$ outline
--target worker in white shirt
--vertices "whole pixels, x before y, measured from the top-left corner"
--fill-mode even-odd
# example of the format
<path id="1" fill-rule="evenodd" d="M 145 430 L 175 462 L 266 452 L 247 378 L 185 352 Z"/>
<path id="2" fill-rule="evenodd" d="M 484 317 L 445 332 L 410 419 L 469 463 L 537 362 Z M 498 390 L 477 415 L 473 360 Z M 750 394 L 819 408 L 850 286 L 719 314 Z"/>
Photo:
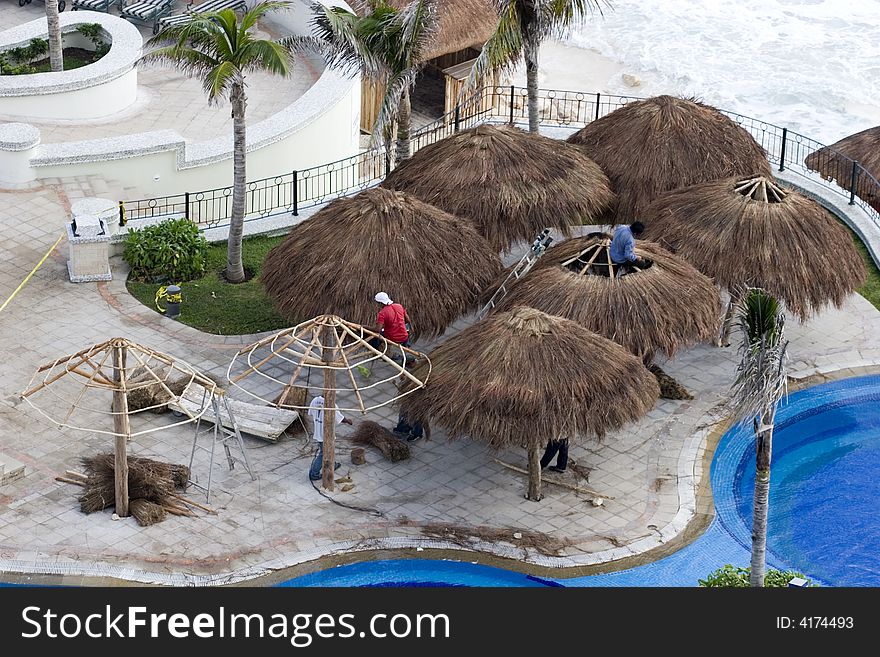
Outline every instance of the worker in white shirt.
<path id="1" fill-rule="evenodd" d="M 324 428 L 324 396 L 316 396 L 311 401 L 309 406 L 308 415 L 313 419 L 313 439 L 317 442 L 318 448 L 309 470 L 309 477 L 313 482 L 322 479 L 323 444 L 324 438 L 323 432 Z M 339 410 L 334 411 L 335 423 L 337 426 L 344 423 L 352 426 L 352 421 L 344 416 Z M 336 462 L 334 467 L 339 469 L 340 463 Z"/>

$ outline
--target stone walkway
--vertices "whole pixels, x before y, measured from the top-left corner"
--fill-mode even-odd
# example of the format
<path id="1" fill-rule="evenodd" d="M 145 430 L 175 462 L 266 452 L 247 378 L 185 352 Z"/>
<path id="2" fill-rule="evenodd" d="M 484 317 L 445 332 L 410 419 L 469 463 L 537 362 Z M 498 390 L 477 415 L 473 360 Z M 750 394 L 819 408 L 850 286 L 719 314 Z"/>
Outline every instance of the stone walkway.
<path id="1" fill-rule="evenodd" d="M 69 584 L 100 576 L 161 583 L 221 583 L 250 578 L 327 555 L 359 550 L 421 547 L 471 549 L 547 567 L 593 566 L 614 561 L 612 568 L 631 563 L 634 556 L 670 548 L 707 521 L 698 494 L 705 467 L 704 452 L 719 421 L 735 369 L 736 350 L 700 346 L 661 365 L 695 394 L 693 402 L 662 401 L 641 421 L 599 443 L 574 447 L 571 456 L 590 473 L 586 485 L 605 495 L 605 505 L 594 508 L 586 497 L 548 484 L 541 504 L 524 500 L 525 478 L 496 464 L 494 457 L 524 467 L 524 453 L 513 451 L 495 455 L 469 440 L 449 444 L 438 430 L 432 440 L 413 444 L 413 459 L 392 465 L 370 449 L 367 466 L 348 466 L 346 432 L 340 440 L 340 458 L 355 483 L 354 491 L 323 497 L 306 478 L 312 445 L 304 435 L 285 436 L 276 444 L 245 438 L 257 477 L 255 482 L 239 469 L 229 472 L 219 459 L 214 471 L 216 516 L 177 518 L 143 529 L 132 518 L 113 522 L 110 511 L 87 516 L 78 511 L 78 487 L 53 481 L 56 475 L 79 467 L 78 458 L 111 448 L 109 437 L 56 429 L 17 398 L 38 365 L 118 334 L 182 358 L 212 374 L 223 376 L 234 352 L 251 338 L 211 336 L 159 316 L 126 295 L 124 263 L 113 260 L 113 282 L 69 284 L 66 269 L 66 247 L 63 243 L 0 316 L 0 347 L 7 356 L 0 365 L 0 452 L 27 465 L 27 476 L 0 488 L 0 573 L 53 573 Z M 5 236 L 0 245 L 0 297 L 5 299 L 58 237 L 66 221 L 70 197 L 94 193 L 101 182 L 82 180 L 0 195 L 0 222 Z M 789 322 L 793 374 L 799 377 L 880 363 L 880 314 L 863 298 L 853 295 L 840 310 L 829 310 L 803 326 Z M 131 453 L 187 463 L 193 430 L 172 428 L 132 440 Z M 368 416 L 390 427 L 397 413 L 387 407 Z M 137 417 L 138 427 L 171 422 L 168 416 Z M 204 482 L 208 464 L 197 461 L 193 475 Z"/>

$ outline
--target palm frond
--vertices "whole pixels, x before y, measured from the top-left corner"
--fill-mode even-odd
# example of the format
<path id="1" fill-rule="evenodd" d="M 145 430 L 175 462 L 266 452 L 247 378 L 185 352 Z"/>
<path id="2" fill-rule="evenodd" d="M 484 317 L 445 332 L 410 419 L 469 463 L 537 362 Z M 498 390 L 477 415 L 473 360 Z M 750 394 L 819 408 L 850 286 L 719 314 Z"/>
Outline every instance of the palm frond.
<path id="1" fill-rule="evenodd" d="M 386 130 L 396 119 L 404 90 L 414 85 L 419 69 L 413 68 L 400 74 L 390 77 L 387 82 L 384 97 L 373 128 L 371 139 L 375 145 Z"/>
<path id="2" fill-rule="evenodd" d="M 479 56 L 478 56 L 462 89 L 461 94 L 474 89 L 483 82 L 486 75 L 493 72 L 505 72 L 513 68 L 522 55 L 524 46 L 520 15 L 515 0 L 504 0 L 499 5 L 499 23 L 491 38 L 484 45 Z"/>
<path id="3" fill-rule="evenodd" d="M 765 421 L 772 418 L 777 404 L 787 393 L 787 377 L 785 369 L 787 344 L 784 338 L 785 317 L 780 302 L 761 288 L 747 288 L 742 295 L 737 311 L 737 323 L 743 338 L 740 348 L 740 362 L 732 389 L 731 406 L 739 422 L 749 424 L 758 419 Z"/>
<path id="4" fill-rule="evenodd" d="M 399 20 L 402 28 L 401 39 L 401 45 L 403 50 L 407 51 L 409 63 L 414 63 L 422 60 L 422 54 L 425 50 L 429 39 L 435 34 L 437 27 L 437 12 L 435 0 L 413 0 L 399 15 Z"/>
<path id="5" fill-rule="evenodd" d="M 220 64 L 206 74 L 203 80 L 203 88 L 208 98 L 209 103 L 218 102 L 219 99 L 227 96 L 234 83 L 241 81 L 242 76 L 240 70 L 232 62 L 226 61 Z"/>
<path id="6" fill-rule="evenodd" d="M 187 77 L 199 77 L 209 72 L 219 64 L 217 60 L 207 53 L 175 43 L 176 44 L 152 49 L 140 57 L 140 61 L 170 64 Z"/>
<path id="7" fill-rule="evenodd" d="M 597 12 L 603 16 L 602 5 L 611 8 L 611 4 L 606 0 L 547 0 L 543 5 L 542 21 L 547 24 L 546 31 L 546 36 L 562 36 L 572 27 L 582 22 L 590 14 Z"/>
<path id="8" fill-rule="evenodd" d="M 278 42 L 263 39 L 250 41 L 243 45 L 238 61 L 239 69 L 244 70 L 263 70 L 284 77 L 288 76 L 293 60 L 289 48 Z"/>
<path id="9" fill-rule="evenodd" d="M 247 32 L 262 18 L 268 13 L 277 10 L 291 8 L 293 3 L 282 0 L 265 0 L 257 3 L 243 14 L 239 23 L 240 30 Z"/>

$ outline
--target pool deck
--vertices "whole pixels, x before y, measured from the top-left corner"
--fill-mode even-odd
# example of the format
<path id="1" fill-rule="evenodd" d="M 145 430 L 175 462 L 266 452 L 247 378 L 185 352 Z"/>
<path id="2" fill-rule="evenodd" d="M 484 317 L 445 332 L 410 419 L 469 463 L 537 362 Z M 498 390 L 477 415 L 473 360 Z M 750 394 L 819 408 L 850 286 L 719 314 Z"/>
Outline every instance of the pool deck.
<path id="1" fill-rule="evenodd" d="M 275 445 L 246 437 L 257 481 L 237 469 L 231 472 L 218 461 L 214 471 L 216 489 L 210 503 L 219 513 L 192 518 L 175 517 L 143 529 L 131 518 L 113 522 L 110 511 L 87 516 L 78 511 L 78 487 L 54 481 L 54 477 L 79 466 L 79 458 L 111 447 L 108 437 L 56 429 L 17 398 L 38 365 L 118 334 L 182 358 L 212 374 L 223 376 L 233 353 L 254 336 L 224 337 L 204 334 L 147 310 L 125 292 L 125 264 L 114 258 L 111 282 L 73 284 L 67 281 L 66 248 L 61 244 L 0 316 L 0 347 L 7 356 L 0 365 L 0 455 L 25 464 L 26 476 L 0 487 L 0 570 L 8 580 L 17 574 L 43 573 L 65 583 L 123 580 L 165 584 L 216 584 L 243 581 L 324 557 L 368 550 L 429 549 L 472 550 L 548 569 L 579 567 L 571 574 L 624 568 L 662 556 L 693 538 L 709 524 L 712 512 L 707 493 L 707 456 L 724 425 L 724 405 L 736 368 L 737 350 L 698 346 L 661 365 L 695 394 L 694 401 L 661 401 L 645 418 L 603 441 L 573 447 L 571 457 L 590 471 L 586 485 L 601 492 L 606 503 L 594 508 L 588 497 L 547 484 L 540 504 L 524 500 L 525 478 L 497 464 L 493 457 L 525 467 L 525 455 L 515 450 L 493 456 L 481 444 L 464 441 L 449 444 L 438 430 L 432 440 L 413 444 L 413 459 L 392 465 L 370 450 L 366 466 L 348 466 L 347 426 L 339 442 L 343 474 L 350 470 L 355 490 L 330 495 L 335 500 L 367 510 L 345 508 L 318 494 L 306 477 L 312 446 L 304 436 L 288 436 Z M 0 219 L 5 227 L 0 264 L 0 289 L 5 299 L 61 234 L 72 198 L 102 192 L 99 180 L 73 180 L 26 191 L 0 192 Z M 804 325 L 788 322 L 793 377 L 807 378 L 880 365 L 880 312 L 859 296 L 851 296 L 841 309 L 829 309 Z M 188 463 L 192 429 L 171 428 L 131 441 L 130 453 Z M 368 417 L 391 427 L 397 412 L 386 407 Z M 136 419 L 139 425 L 169 423 L 167 415 Z M 207 464 L 196 462 L 193 475 L 204 480 Z M 522 544 L 533 540 L 541 551 Z"/>

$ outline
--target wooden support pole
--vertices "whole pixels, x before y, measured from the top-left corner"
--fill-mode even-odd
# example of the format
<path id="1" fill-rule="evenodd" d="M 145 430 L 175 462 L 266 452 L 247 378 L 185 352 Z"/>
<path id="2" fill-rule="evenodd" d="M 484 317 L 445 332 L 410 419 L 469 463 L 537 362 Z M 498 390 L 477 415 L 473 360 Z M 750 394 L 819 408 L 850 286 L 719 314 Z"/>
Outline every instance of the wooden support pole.
<path id="1" fill-rule="evenodd" d="M 334 491 L 335 461 L 335 426 L 336 412 L 334 408 L 336 404 L 336 371 L 328 366 L 324 370 L 323 452 L 322 469 L 322 487 L 329 491 Z M 334 328 L 329 326 L 324 329 L 322 357 L 324 362 L 328 364 L 334 362 L 334 350 L 331 346 L 336 342 Z"/>
<path id="2" fill-rule="evenodd" d="M 112 404 L 114 416 L 115 450 L 115 500 L 116 514 L 120 517 L 127 517 L 129 513 L 127 444 L 130 434 L 130 429 L 127 398 L 125 390 L 126 345 L 114 342 L 112 346 L 113 354 L 113 377 L 115 385 Z"/>
<path id="3" fill-rule="evenodd" d="M 529 471 L 528 490 L 527 499 L 534 501 L 541 501 L 541 472 L 539 450 L 539 446 L 535 443 L 528 450 Z"/>

